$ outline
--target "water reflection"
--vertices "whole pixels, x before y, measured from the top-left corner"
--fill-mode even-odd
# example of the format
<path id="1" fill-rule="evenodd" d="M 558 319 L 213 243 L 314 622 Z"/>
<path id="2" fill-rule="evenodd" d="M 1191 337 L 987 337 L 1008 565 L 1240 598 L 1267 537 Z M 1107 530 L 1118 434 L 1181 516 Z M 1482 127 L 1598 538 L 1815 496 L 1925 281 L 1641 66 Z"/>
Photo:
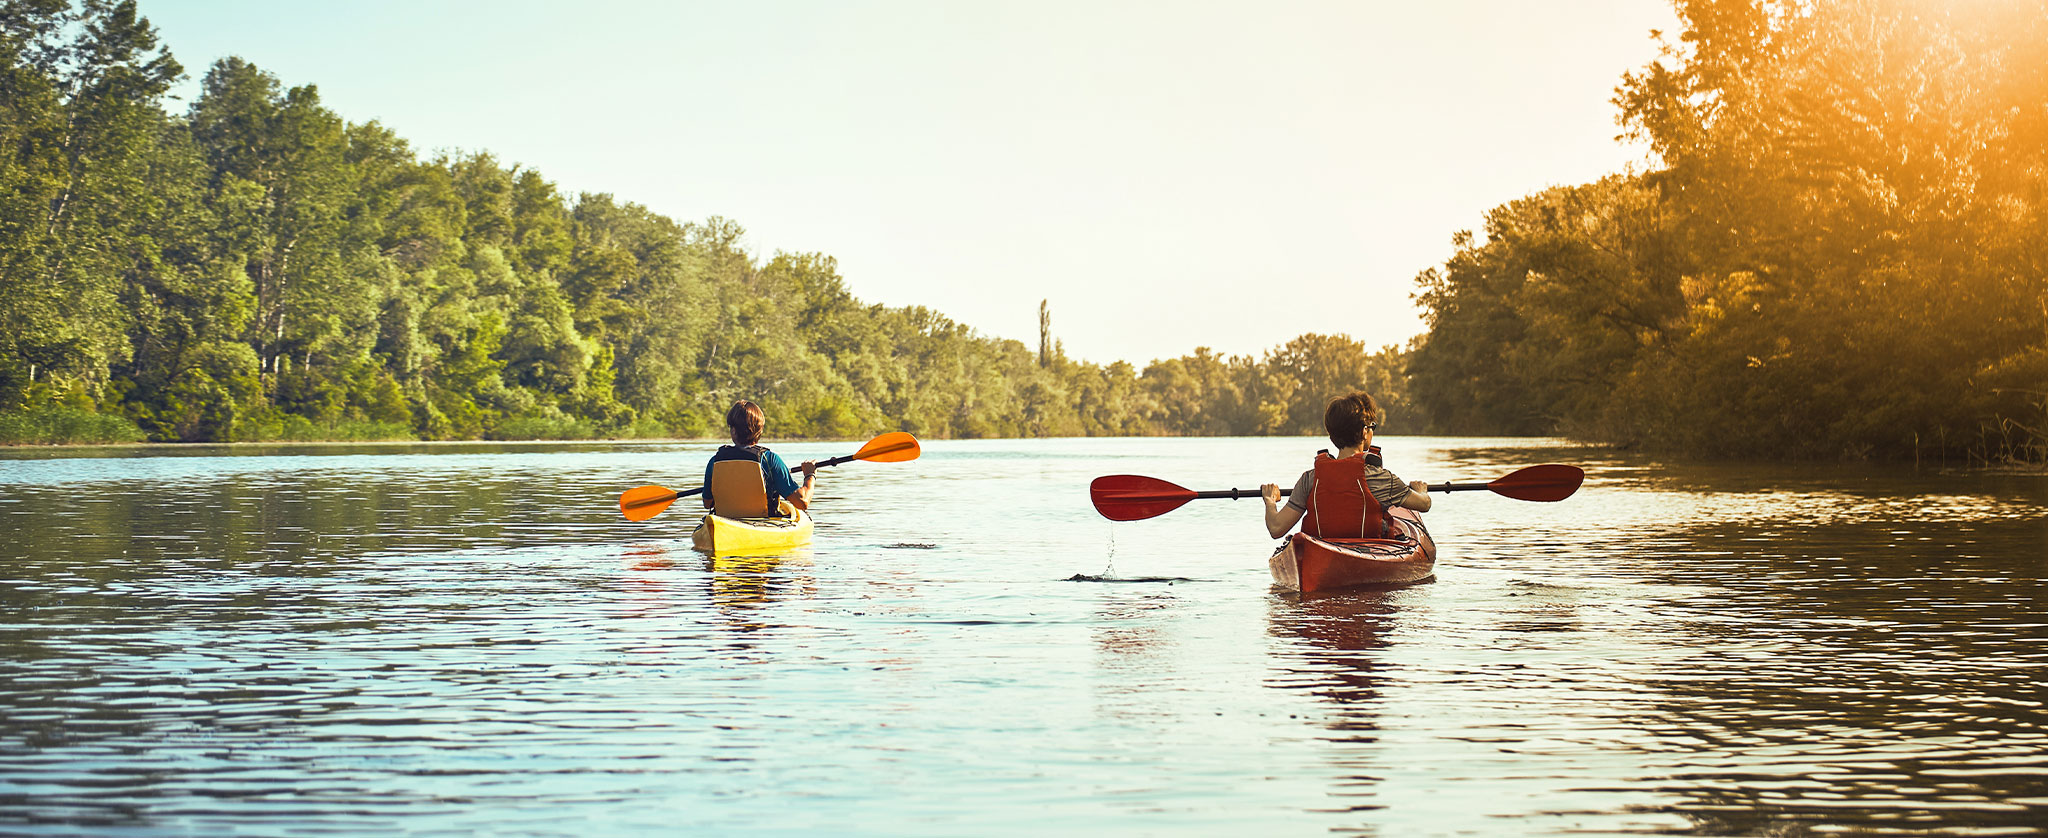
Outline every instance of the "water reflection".
<path id="1" fill-rule="evenodd" d="M 1692 467 L 1538 441 L 1405 439 L 1390 448 L 1404 478 L 1473 480 L 1552 460 L 1588 464 L 1588 486 L 1567 504 L 1525 504 L 1477 492 L 1441 497 L 1428 522 L 1444 548 L 1434 585 L 1292 597 L 1270 593 L 1253 508 L 1192 504 L 1167 519 L 1111 529 L 1080 498 L 1089 477 L 1106 472 L 1157 473 L 1191 485 L 1242 485 L 1244 474 L 1283 473 L 1322 443 L 1302 440 L 1053 440 L 932 443 L 916 467 L 835 472 L 815 545 L 777 557 L 707 557 L 688 548 L 689 515 L 624 523 L 611 502 L 669 459 L 683 474 L 701 470 L 703 450 L 682 446 L 411 447 L 214 456 L 0 459 L 0 831 L 79 834 L 322 831 L 349 833 L 777 832 L 1563 834 L 2042 834 L 2048 815 L 2047 621 L 2048 483 L 1810 464 Z M 1102 567 L 1113 538 L 1117 566 L 1158 583 L 1094 584 L 1052 581 Z M 784 456 L 845 453 L 825 442 Z"/>
<path id="2" fill-rule="evenodd" d="M 682 541 L 629 544 L 621 553 L 621 563 L 625 570 L 620 579 L 635 595 L 636 614 L 673 614 L 691 598 L 707 605 L 719 628 L 741 636 L 783 627 L 774 620 L 778 604 L 787 599 L 808 599 L 816 596 L 816 581 L 808 572 L 813 560 L 810 547 L 746 554 L 705 554 Z"/>
<path id="3" fill-rule="evenodd" d="M 2038 834 L 2048 816 L 2048 707 L 2041 689 L 2048 653 L 2030 639 L 2042 636 L 2042 561 L 2017 559 L 2008 549 L 2039 535 L 2030 514 L 1955 527 L 1938 513 L 1923 519 L 1895 518 L 1880 540 L 1842 520 L 1851 514 L 1798 516 L 1821 523 L 1737 522 L 1699 526 L 1684 541 L 1722 549 L 1685 551 L 1671 573 L 1690 578 L 1715 577 L 1730 591 L 1719 603 L 1674 603 L 1672 616 L 1706 644 L 1682 666 L 1645 674 L 1643 683 L 1669 696 L 1639 719 L 1669 754 L 1656 785 L 1675 799 L 1672 808 L 1705 834 L 1788 834 L 1811 829 L 1927 832 L 1933 834 Z"/>
<path id="4" fill-rule="evenodd" d="M 1116 592 L 1104 595 L 1096 611 L 1097 617 L 1091 632 L 1094 647 L 1099 653 L 1097 659 L 1107 669 L 1128 671 L 1158 668 L 1165 651 L 1175 644 L 1168 631 L 1172 625 L 1152 618 L 1161 612 L 1170 612 L 1180 601 L 1172 594 L 1156 593 L 1131 594 Z"/>
<path id="5" fill-rule="evenodd" d="M 777 600 L 787 597 L 806 597 L 814 594 L 815 582 L 802 572 L 811 561 L 808 548 L 779 553 L 746 555 L 699 555 L 713 604 L 727 627 L 740 631 L 754 631 L 767 627 L 762 617 Z"/>
<path id="6" fill-rule="evenodd" d="M 1398 589 L 1273 594 L 1267 610 L 1269 632 L 1282 642 L 1273 655 L 1273 671 L 1267 678 L 1268 688 L 1308 692 L 1328 705 L 1308 718 L 1328 733 L 1316 737 L 1329 745 L 1322 756 L 1329 763 L 1328 792 L 1337 813 L 1370 811 L 1384 808 L 1386 770 L 1379 747 L 1386 705 L 1385 687 L 1393 667 L 1389 654 L 1399 609 L 1392 597 Z"/>
<path id="7" fill-rule="evenodd" d="M 1947 503 L 1900 514 L 1897 501 L 1816 486 L 1786 508 L 1697 515 L 1724 502 L 1718 493 L 1670 496 L 1655 503 L 1687 503 L 1694 515 L 1661 514 L 1639 534 L 1627 530 L 1641 510 L 1619 516 L 1606 542 L 1538 535 L 1506 519 L 1492 529 L 1450 528 L 1443 583 L 1399 592 L 1332 592 L 1320 598 L 1273 597 L 1268 629 L 1277 639 L 1268 686 L 1315 694 L 1322 709 L 1307 719 L 1331 743 L 1328 794 L 1353 808 L 1387 806 L 1410 815 L 1373 820 L 1460 830 L 1461 818 L 1518 817 L 1530 832 L 1565 829 L 1686 834 L 1815 834 L 1845 830 L 1866 834 L 2036 835 L 2048 821 L 2048 651 L 2041 648 L 2045 551 L 2040 505 L 1997 510 Z M 1444 765 L 1437 782 L 1488 785 L 1498 792 L 1464 811 L 1441 811 L 1387 794 L 1418 761 Z M 1425 639 L 1414 651 L 1392 638 L 1403 629 Z M 1869 523 L 1888 502 L 1892 514 L 1874 534 Z M 1412 748 L 1418 729 L 1429 747 Z"/>
<path id="8" fill-rule="evenodd" d="M 1399 608 L 1390 597 L 1403 586 L 1380 589 L 1369 588 L 1330 592 L 1275 594 L 1268 613 L 1271 633 L 1303 642 L 1292 644 L 1275 662 L 1278 671 L 1271 683 L 1285 689 L 1304 689 L 1342 705 L 1370 704 L 1381 698 L 1379 691 L 1387 662 L 1380 652 L 1389 646 Z M 1332 722 L 1333 729 L 1353 730 L 1370 729 L 1374 726 L 1369 714 L 1344 713 Z"/>

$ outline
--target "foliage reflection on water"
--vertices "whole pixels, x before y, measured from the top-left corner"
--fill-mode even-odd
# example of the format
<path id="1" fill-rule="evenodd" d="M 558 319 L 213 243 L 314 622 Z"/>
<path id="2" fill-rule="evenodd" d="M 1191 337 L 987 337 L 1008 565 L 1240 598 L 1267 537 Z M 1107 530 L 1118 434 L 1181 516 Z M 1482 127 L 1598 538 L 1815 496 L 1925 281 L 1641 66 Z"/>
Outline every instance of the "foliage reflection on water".
<path id="1" fill-rule="evenodd" d="M 1812 465 L 1682 466 L 1541 441 L 1392 440 L 1395 469 L 1418 479 L 1475 479 L 1545 460 L 1585 463 L 1592 477 L 1579 498 L 1546 506 L 1468 494 L 1442 497 L 1428 520 L 1444 551 L 1436 584 L 1305 597 L 1268 592 L 1253 504 L 1197 503 L 1157 521 L 1110 525 L 1082 499 L 1090 476 L 1129 471 L 1216 489 L 1285 477 L 1318 445 L 1304 440 L 1083 440 L 934 443 L 917 464 L 836 470 L 826 478 L 818 544 L 782 556 L 711 557 L 688 550 L 686 514 L 634 526 L 608 506 L 619 488 L 693 470 L 709 446 L 461 446 L 224 457 L 31 458 L 0 462 L 5 587 L 0 589 L 0 822 L 41 832 L 433 829 L 552 834 L 574 829 L 1033 833 L 1056 828 L 1432 832 L 1553 832 L 2039 834 L 2048 815 L 2048 717 L 2039 692 L 2048 498 L 2039 479 Z M 1173 582 L 1102 585 L 1065 581 L 1103 569 L 1113 542 L 1119 573 Z M 845 453 L 823 443 L 786 446 L 786 457 Z"/>

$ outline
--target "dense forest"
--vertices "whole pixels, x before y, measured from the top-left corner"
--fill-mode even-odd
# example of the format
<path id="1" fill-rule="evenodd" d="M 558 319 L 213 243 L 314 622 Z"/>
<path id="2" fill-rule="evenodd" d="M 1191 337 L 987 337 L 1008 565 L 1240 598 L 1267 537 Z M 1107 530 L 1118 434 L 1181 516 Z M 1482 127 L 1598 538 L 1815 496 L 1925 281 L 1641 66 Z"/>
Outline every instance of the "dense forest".
<path id="1" fill-rule="evenodd" d="M 1652 146 L 1656 168 L 1530 195 L 1489 212 L 1482 238 L 1463 234 L 1450 261 L 1418 278 L 1431 331 L 1410 362 L 1411 396 L 1446 433 L 1550 433 L 1706 455 L 2048 461 L 2048 5 L 2038 0 L 1911 2 L 1904 0 L 1683 0 L 1675 4 L 1684 28 L 1656 63 L 1623 79 L 1615 100 L 1624 129 Z"/>
<path id="2" fill-rule="evenodd" d="M 1618 123 L 1655 155 L 1648 168 L 1512 200 L 1451 241 L 1451 257 L 1416 280 L 1429 332 L 1405 347 L 1374 347 L 1346 336 L 1304 335 L 1254 358 L 1196 351 L 1143 366 L 1069 359 L 1042 304 L 1038 347 L 988 337 L 923 307 L 892 308 L 858 301 L 825 253 L 752 254 L 733 220 L 678 222 L 607 194 L 563 195 L 539 172 L 480 153 L 423 156 L 379 123 L 349 123 L 318 97 L 236 57 L 215 62 L 184 113 L 166 111 L 166 93 L 185 73 L 131 1 L 0 0 L 0 441 L 560 438 L 714 436 L 725 404 L 743 396 L 763 403 L 779 436 L 849 437 L 898 428 L 929 437 L 1314 434 L 1327 396 L 1360 387 L 1381 396 L 1395 433 L 1550 434 L 1697 455 L 2048 461 L 2048 3 L 2043 0 L 1675 0 L 1681 24 L 1660 60 L 1619 80 Z"/>
<path id="3" fill-rule="evenodd" d="M 184 73 L 131 1 L 0 0 L 0 331 L 0 441 L 559 438 L 714 436 L 732 399 L 756 399 L 772 416 L 774 436 L 848 436 L 896 428 L 931 437 L 1315 433 L 1324 394 L 1369 386 L 1399 415 L 1403 352 L 1337 336 L 1303 335 L 1257 358 L 1196 352 L 1140 368 L 1070 360 L 1052 334 L 1052 311 L 1041 305 L 1040 346 L 986 337 L 927 308 L 866 305 L 851 294 L 830 256 L 814 253 L 750 254 L 740 225 L 720 218 L 682 224 L 606 194 L 562 195 L 541 173 L 478 153 L 424 158 L 379 123 L 351 123 L 322 105 L 315 86 L 292 86 L 239 58 L 215 62 L 186 113 L 167 113 L 164 94 Z"/>

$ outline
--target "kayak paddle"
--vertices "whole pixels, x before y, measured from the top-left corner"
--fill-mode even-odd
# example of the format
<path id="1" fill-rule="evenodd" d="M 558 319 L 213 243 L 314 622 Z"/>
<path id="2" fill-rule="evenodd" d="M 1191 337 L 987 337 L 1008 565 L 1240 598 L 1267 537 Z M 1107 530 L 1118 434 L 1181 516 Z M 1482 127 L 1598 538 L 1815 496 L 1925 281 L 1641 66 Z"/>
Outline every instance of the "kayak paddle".
<path id="1" fill-rule="evenodd" d="M 1165 514 L 1195 499 L 1259 497 L 1259 490 L 1241 490 L 1193 491 L 1160 479 L 1135 475 L 1111 475 L 1096 478 L 1091 484 L 1090 495 L 1095 508 L 1105 517 L 1117 521 L 1143 520 Z M 1440 492 L 1486 489 L 1510 498 L 1529 501 L 1552 502 L 1566 499 L 1578 489 L 1584 478 L 1584 470 L 1570 465 L 1547 464 L 1527 467 L 1490 482 L 1448 483 L 1429 485 L 1429 492 Z M 1291 494 L 1291 487 L 1279 490 L 1283 497 Z"/>
<path id="2" fill-rule="evenodd" d="M 855 453 L 818 462 L 817 466 L 821 468 L 855 460 L 878 462 L 902 462 L 916 459 L 922 453 L 919 444 L 913 435 L 906 432 L 891 432 L 876 436 Z M 704 487 L 677 492 L 658 485 L 645 485 L 625 491 L 619 498 L 620 511 L 631 521 L 643 521 L 658 515 L 677 499 L 703 493 Z M 791 467 L 792 474 L 800 471 L 800 467 Z"/>

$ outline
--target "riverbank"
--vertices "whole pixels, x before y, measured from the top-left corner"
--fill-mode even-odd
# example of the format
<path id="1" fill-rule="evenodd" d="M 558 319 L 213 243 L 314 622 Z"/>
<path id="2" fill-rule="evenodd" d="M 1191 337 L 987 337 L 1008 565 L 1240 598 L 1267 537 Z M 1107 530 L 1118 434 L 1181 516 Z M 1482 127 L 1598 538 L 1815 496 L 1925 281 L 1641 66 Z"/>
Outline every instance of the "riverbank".
<path id="1" fill-rule="evenodd" d="M 155 448 L 187 450 L 215 449 L 280 449 L 361 446 L 427 446 L 431 447 L 584 445 L 616 443 L 677 444 L 727 444 L 729 440 L 722 437 L 557 438 L 507 439 L 422 440 L 414 438 L 293 440 L 206 442 L 148 441 L 32 443 L 0 442 L 0 451 L 76 451 L 97 449 L 134 450 Z M 870 437 L 781 437 L 768 441 L 774 444 L 802 442 L 861 442 Z"/>
<path id="2" fill-rule="evenodd" d="M 25 443 L 0 441 L 0 450 L 30 457 L 99 451 L 118 452 L 141 452 L 153 449 L 199 455 L 215 451 L 246 453 L 351 447 L 370 449 L 399 446 L 407 447 L 456 448 L 468 446 L 533 447 L 614 444 L 726 444 L 726 438 L 705 436 L 667 436 L 659 437 L 421 440 L 416 438 L 259 440 L 227 442 L 127 441 L 99 442 Z M 1942 463 L 1901 460 L 1888 463 L 1911 473 L 1938 475 L 1955 474 L 2048 478 L 2048 463 L 1957 461 Z M 871 438 L 865 435 L 822 437 L 789 436 L 770 439 L 771 444 L 848 442 L 859 443 Z M 1666 456 L 1659 459 L 1700 464 L 1778 463 L 1771 459 L 1743 460 Z M 1572 441 L 1575 446 L 1621 454 L 1645 455 L 1599 444 Z M 1193 438 L 1168 435 L 1123 437 L 1127 439 Z M 1080 440 L 1088 437 L 1044 437 L 1039 441 Z M 1539 439 L 1519 437 L 1504 437 L 1500 439 Z M 1856 461 L 1834 461 L 1841 465 Z"/>
<path id="3" fill-rule="evenodd" d="M 399 422 L 347 419 L 321 424 L 294 414 L 270 412 L 238 421 L 234 440 L 210 441 L 151 440 L 149 432 L 127 417 L 101 413 L 80 407 L 58 404 L 21 411 L 0 413 L 0 446 L 211 445 L 252 445 L 421 442 L 408 425 Z M 659 429 L 645 426 L 627 427 L 625 435 L 609 437 L 596 434 L 597 428 L 587 421 L 551 416 L 513 417 L 496 430 L 506 436 L 505 440 L 452 440 L 457 441 L 552 441 L 561 442 L 626 439 L 659 439 Z"/>
<path id="4" fill-rule="evenodd" d="M 224 442 L 202 441 L 149 440 L 146 433 L 129 419 L 64 405 L 51 405 L 28 411 L 0 414 L 0 450 L 173 447 L 180 448 L 221 447 L 251 449 L 355 445 L 569 444 L 631 442 L 658 443 L 723 443 L 723 436 L 666 436 L 650 423 L 639 424 L 616 436 L 593 435 L 590 423 L 563 417 L 521 416 L 498 429 L 503 438 L 420 440 L 401 423 L 348 420 L 321 425 L 288 413 L 256 427 L 253 437 Z M 1988 458 L 1981 452 L 1957 452 L 1951 460 L 1916 450 L 1916 457 L 1887 461 L 1900 466 L 1931 473 L 1966 473 L 2048 477 L 2048 463 Z M 776 436 L 775 442 L 864 441 L 868 436 Z M 1666 454 L 1684 462 L 1746 462 L 1744 458 L 1706 458 Z M 1138 434 L 1132 438 L 1183 436 L 1174 434 Z M 1587 447 L 1610 448 L 1599 443 L 1579 442 Z M 1046 439 L 1083 437 L 1036 437 Z"/>

